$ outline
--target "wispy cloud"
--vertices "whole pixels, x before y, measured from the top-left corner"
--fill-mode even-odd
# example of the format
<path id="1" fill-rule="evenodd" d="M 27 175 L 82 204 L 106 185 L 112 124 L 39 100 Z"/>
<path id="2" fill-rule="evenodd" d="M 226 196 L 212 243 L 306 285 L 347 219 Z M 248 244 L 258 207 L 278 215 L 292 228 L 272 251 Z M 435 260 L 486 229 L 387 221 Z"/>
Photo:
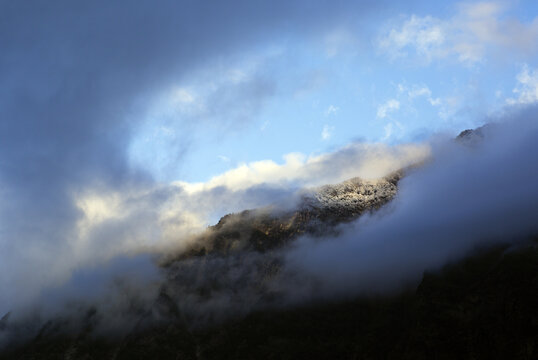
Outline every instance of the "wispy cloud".
<path id="1" fill-rule="evenodd" d="M 506 50 L 516 56 L 536 53 L 538 46 L 535 40 L 538 36 L 538 17 L 530 23 L 523 23 L 515 19 L 507 18 L 507 8 L 503 3 L 495 2 L 461 3 L 457 8 L 457 12 L 454 16 L 442 19 L 431 16 L 422 16 L 412 15 L 407 17 L 399 24 L 392 27 L 380 35 L 377 41 L 377 45 L 380 51 L 393 59 L 402 57 L 417 56 L 417 60 L 428 63 L 436 59 L 454 57 L 460 62 L 470 64 L 482 61 L 488 52 L 492 52 L 496 55 L 506 56 Z"/>
<path id="2" fill-rule="evenodd" d="M 382 119 L 386 118 L 389 114 L 399 109 L 400 107 L 400 101 L 399 101 L 395 99 L 391 99 L 378 106 L 377 111 L 377 117 L 381 119 Z"/>
<path id="3" fill-rule="evenodd" d="M 334 126 L 324 125 L 323 130 L 322 128 L 321 136 L 322 140 L 327 140 L 331 137 L 334 130 Z"/>
<path id="4" fill-rule="evenodd" d="M 339 108 L 339 107 L 332 105 L 330 105 L 325 112 L 325 116 L 327 116 L 336 115 L 340 109 Z"/>
<path id="5" fill-rule="evenodd" d="M 391 123 L 389 123 L 384 126 L 384 130 L 385 134 L 382 140 L 384 141 L 389 139 L 391 137 L 393 130 L 393 124 Z"/>
<path id="6" fill-rule="evenodd" d="M 155 110 L 163 116 L 173 117 L 177 118 L 179 123 L 192 122 L 210 123 L 223 128 L 237 126 L 243 126 L 246 122 L 251 121 L 263 105 L 266 100 L 274 94 L 275 88 L 274 82 L 268 78 L 256 73 L 257 69 L 253 64 L 249 70 L 232 70 L 222 69 L 221 66 L 202 69 L 191 75 L 191 80 L 187 86 L 175 86 L 166 97 L 155 106 Z"/>
<path id="7" fill-rule="evenodd" d="M 379 49 L 394 58 L 407 56 L 410 48 L 414 49 L 419 56 L 425 56 L 428 61 L 439 53 L 441 47 L 445 42 L 445 33 L 439 20 L 430 16 L 423 17 L 419 17 L 412 15 L 397 29 L 391 29 L 388 33 L 381 36 L 378 42 Z"/>
<path id="8" fill-rule="evenodd" d="M 442 101 L 440 98 L 433 98 L 431 90 L 425 85 L 414 85 L 409 88 L 403 84 L 398 84 L 398 92 L 402 94 L 407 94 L 408 98 L 412 101 L 416 98 L 425 97 L 429 103 L 433 106 L 437 106 L 441 105 Z"/>
<path id="9" fill-rule="evenodd" d="M 506 102 L 511 105 L 520 104 L 532 104 L 538 102 L 538 70 L 529 68 L 529 65 L 524 65 L 521 71 L 516 78 L 518 83 L 516 87 L 513 89 L 513 93 L 518 97 L 514 98 L 510 98 L 506 99 Z"/>
<path id="10" fill-rule="evenodd" d="M 203 134 L 214 137 L 213 141 L 220 142 L 222 133 L 239 133 L 257 120 L 257 116 L 267 102 L 274 95 L 276 84 L 265 76 L 259 74 L 259 66 L 271 55 L 261 53 L 251 57 L 246 56 L 239 61 L 232 57 L 222 59 L 216 64 L 208 61 L 204 66 L 195 69 L 181 81 L 166 88 L 157 95 L 146 111 L 145 115 L 133 129 L 133 135 L 129 145 L 129 155 L 131 163 L 149 170 L 160 179 L 168 179 L 177 172 L 181 165 L 180 160 L 189 147 L 191 139 Z M 262 131 L 268 125 L 261 125 Z"/>
<path id="11" fill-rule="evenodd" d="M 266 122 L 265 120 L 261 126 L 260 125 L 260 130 L 263 131 L 265 131 L 270 124 L 270 121 L 266 120 Z"/>

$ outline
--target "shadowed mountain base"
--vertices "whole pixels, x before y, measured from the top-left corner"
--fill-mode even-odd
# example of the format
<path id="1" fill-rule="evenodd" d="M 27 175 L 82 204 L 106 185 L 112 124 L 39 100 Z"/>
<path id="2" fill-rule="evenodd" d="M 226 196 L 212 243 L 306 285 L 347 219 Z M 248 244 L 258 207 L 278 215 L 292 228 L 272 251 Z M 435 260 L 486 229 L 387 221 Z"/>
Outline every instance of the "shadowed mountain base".
<path id="1" fill-rule="evenodd" d="M 490 359 L 538 359 L 538 313 L 535 308 L 538 295 L 538 247 L 532 246 L 513 251 L 497 248 L 484 251 L 456 264 L 449 265 L 438 273 L 425 274 L 419 287 L 394 296 L 355 299 L 341 302 L 312 304 L 293 309 L 255 312 L 243 318 L 200 330 L 190 331 L 179 321 L 114 340 L 94 338 L 83 333 L 74 337 L 64 336 L 38 337 L 25 346 L 2 355 L 0 359 L 230 359 Z"/>

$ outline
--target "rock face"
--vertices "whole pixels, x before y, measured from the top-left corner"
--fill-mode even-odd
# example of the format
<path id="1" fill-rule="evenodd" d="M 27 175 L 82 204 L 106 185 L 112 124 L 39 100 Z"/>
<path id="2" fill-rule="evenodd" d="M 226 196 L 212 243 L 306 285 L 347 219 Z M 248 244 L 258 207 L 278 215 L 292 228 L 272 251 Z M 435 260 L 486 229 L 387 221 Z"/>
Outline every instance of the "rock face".
<path id="1" fill-rule="evenodd" d="M 8 312 L 1 318 L 0 319 L 0 331 L 4 330 L 7 326 L 7 323 L 9 319 L 10 313 Z"/>
<path id="2" fill-rule="evenodd" d="M 332 235 L 337 231 L 337 225 L 354 220 L 366 212 L 375 211 L 390 201 L 396 195 L 398 183 L 404 172 L 396 172 L 384 178 L 370 181 L 354 178 L 339 184 L 323 186 L 305 191 L 301 196 L 294 210 L 280 210 L 272 208 L 250 210 L 224 216 L 216 225 L 210 227 L 194 241 L 189 249 L 169 258 L 162 264 L 166 278 L 162 293 L 175 300 L 189 326 L 196 326 L 201 323 L 217 323 L 227 318 L 241 317 L 250 312 L 259 309 L 276 306 L 281 301 L 288 301 L 289 293 L 284 287 L 290 284 L 289 274 L 282 273 L 286 247 L 300 236 L 307 235 L 313 237 Z M 224 304 L 225 312 L 214 304 Z"/>
<path id="3" fill-rule="evenodd" d="M 355 178 L 336 185 L 327 185 L 320 188 L 313 192 L 310 198 L 306 197 L 304 202 L 309 206 L 319 211 L 321 218 L 330 222 L 335 223 L 352 220 L 359 216 L 366 211 L 371 211 L 376 210 L 391 200 L 396 194 L 398 182 L 403 175 L 403 171 L 399 171 L 381 179 L 371 181 Z"/>
<path id="4" fill-rule="evenodd" d="M 284 246 L 297 237 L 306 234 L 314 236 L 325 233 L 341 223 L 352 221 L 364 213 L 370 211 L 375 211 L 390 201 L 396 195 L 398 181 L 403 177 L 403 170 L 380 179 L 374 180 L 363 180 L 359 178 L 354 178 L 336 185 L 328 185 L 315 189 L 311 189 L 303 194 L 295 210 L 281 211 L 270 208 L 253 210 L 247 210 L 237 214 L 230 214 L 222 217 L 216 225 L 212 226 L 203 234 L 196 239 L 189 250 L 167 261 L 167 263 L 183 259 L 211 254 L 225 255 L 232 252 L 245 251 L 252 251 L 264 252 Z"/>
<path id="5" fill-rule="evenodd" d="M 483 141 L 486 134 L 494 125 L 490 124 L 486 124 L 486 125 L 479 127 L 475 129 L 467 129 L 461 132 L 455 139 L 455 141 L 468 146 L 474 146 L 478 144 Z"/>

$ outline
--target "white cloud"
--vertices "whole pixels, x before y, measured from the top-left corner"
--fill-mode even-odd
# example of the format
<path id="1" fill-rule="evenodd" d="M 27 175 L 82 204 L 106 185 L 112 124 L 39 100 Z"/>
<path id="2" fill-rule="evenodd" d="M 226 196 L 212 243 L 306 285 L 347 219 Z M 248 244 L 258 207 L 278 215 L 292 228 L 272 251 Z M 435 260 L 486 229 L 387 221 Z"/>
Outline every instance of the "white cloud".
<path id="1" fill-rule="evenodd" d="M 415 85 L 408 89 L 399 84 L 399 91 L 407 91 L 408 98 L 412 100 L 419 97 L 426 97 L 427 101 L 433 106 L 437 106 L 441 105 L 442 101 L 440 98 L 433 98 L 431 90 L 427 86 L 423 85 Z"/>
<path id="2" fill-rule="evenodd" d="M 412 99 L 417 97 L 424 96 L 431 97 L 431 92 L 429 88 L 425 86 L 416 86 L 414 87 L 408 91 L 408 96 Z"/>
<path id="3" fill-rule="evenodd" d="M 339 107 L 332 105 L 330 105 L 325 112 L 325 116 L 335 115 L 339 110 Z"/>
<path id="4" fill-rule="evenodd" d="M 70 243 L 72 258 L 78 263 L 107 260 L 119 254 L 135 254 L 142 251 L 160 251 L 185 245 L 191 240 L 192 235 L 204 229 L 224 214 L 267 205 L 285 199 L 289 200 L 301 188 L 339 182 L 357 176 L 367 179 L 376 179 L 411 164 L 422 161 L 430 155 L 430 147 L 425 144 L 413 144 L 394 146 L 356 143 L 333 152 L 310 157 L 296 152 L 285 155 L 283 163 L 277 163 L 271 160 L 263 160 L 240 165 L 212 178 L 206 182 L 192 183 L 180 181 L 148 187 L 132 187 L 115 190 L 99 188 L 89 188 L 72 195 L 81 215 Z"/>
<path id="5" fill-rule="evenodd" d="M 513 89 L 513 93 L 517 95 L 517 98 L 509 98 L 505 101 L 510 105 L 521 104 L 530 104 L 538 102 L 538 69 L 529 69 L 528 65 L 524 65 L 520 73 L 516 77 L 518 82 L 517 87 Z"/>
<path id="6" fill-rule="evenodd" d="M 315 186 L 330 183 L 336 183 L 357 176 L 368 179 L 378 178 L 412 163 L 424 160 L 429 154 L 430 150 L 427 144 L 413 144 L 394 146 L 390 146 L 382 144 L 371 144 L 355 143 L 342 148 L 335 152 L 314 156 L 308 156 L 298 153 L 292 153 L 285 155 L 283 164 L 278 164 L 271 160 L 263 160 L 240 165 L 203 183 L 188 183 L 179 181 L 174 183 L 191 194 L 202 192 L 209 192 L 213 189 L 223 187 L 235 191 L 263 184 L 278 186 L 297 184 L 301 186 Z"/>
<path id="7" fill-rule="evenodd" d="M 414 15 L 407 17 L 400 25 L 393 27 L 379 36 L 377 45 L 380 51 L 393 58 L 404 57 L 414 53 L 427 63 L 434 59 L 443 58 L 454 56 L 458 61 L 470 64 L 482 61 L 487 53 L 491 51 L 504 56 L 508 54 L 526 54 L 538 51 L 538 18 L 527 24 L 514 19 L 507 19 L 507 8 L 498 2 L 480 2 L 469 4 L 460 4 L 457 8 L 457 12 L 454 16 L 444 19 L 427 16 L 421 17 Z"/>
<path id="8" fill-rule="evenodd" d="M 403 126 L 398 121 L 394 121 L 389 115 L 397 110 L 401 110 L 406 116 L 410 113 L 417 114 L 416 105 L 417 101 L 426 101 L 433 107 L 437 107 L 439 114 L 446 112 L 446 109 L 448 105 L 449 99 L 432 96 L 432 92 L 429 87 L 423 84 L 416 84 L 408 85 L 404 83 L 400 83 L 396 85 L 397 93 L 395 97 L 378 106 L 377 111 L 377 118 L 382 119 L 389 118 L 392 124 L 387 123 L 384 128 L 385 135 L 380 140 L 385 141 L 394 135 L 395 125 L 403 132 Z"/>
<path id="9" fill-rule="evenodd" d="M 334 130 L 334 128 L 333 126 L 325 125 L 324 126 L 322 130 L 321 135 L 322 140 L 327 140 L 331 137 Z"/>
<path id="10" fill-rule="evenodd" d="M 222 155 L 219 155 L 217 156 L 221 161 L 226 162 L 230 162 L 230 158 L 226 156 Z"/>
<path id="11" fill-rule="evenodd" d="M 429 97 L 428 100 L 429 103 L 433 106 L 438 106 L 442 104 L 442 102 L 441 98 L 433 98 Z"/>
<path id="12" fill-rule="evenodd" d="M 378 105 L 377 113 L 377 117 L 381 119 L 385 118 L 388 114 L 397 110 L 400 108 L 400 102 L 395 99 L 391 99 L 379 106 Z"/>
<path id="13" fill-rule="evenodd" d="M 439 20 L 429 16 L 423 17 L 419 17 L 412 15 L 409 19 L 405 21 L 399 29 L 392 29 L 386 34 L 379 39 L 378 46 L 381 50 L 388 53 L 393 57 L 407 56 L 406 48 L 413 47 L 419 55 L 425 56 L 429 59 L 434 55 L 445 41 L 445 37 L 443 29 Z"/>
<path id="14" fill-rule="evenodd" d="M 394 122 L 387 123 L 384 127 L 384 135 L 381 139 L 382 143 L 388 140 L 395 135 L 395 130 L 397 130 L 401 135 L 404 131 L 404 127 L 401 123 L 397 121 L 392 121 Z"/>
<path id="15" fill-rule="evenodd" d="M 464 103 L 464 97 L 455 95 L 453 96 L 444 97 L 440 108 L 438 114 L 440 118 L 445 120 L 453 116 L 457 113 L 458 109 L 461 109 Z"/>
<path id="16" fill-rule="evenodd" d="M 270 124 L 270 122 L 271 121 L 267 120 L 261 125 L 260 129 L 261 131 L 265 131 Z"/>
<path id="17" fill-rule="evenodd" d="M 391 123 L 389 123 L 384 126 L 384 130 L 385 134 L 382 140 L 384 141 L 388 139 L 389 139 L 392 134 L 393 128 L 393 124 Z"/>
<path id="18" fill-rule="evenodd" d="M 195 101 L 195 97 L 193 93 L 189 90 L 185 88 L 179 87 L 174 90 L 173 91 L 172 98 L 173 96 L 173 101 L 182 104 L 189 104 L 194 102 Z"/>

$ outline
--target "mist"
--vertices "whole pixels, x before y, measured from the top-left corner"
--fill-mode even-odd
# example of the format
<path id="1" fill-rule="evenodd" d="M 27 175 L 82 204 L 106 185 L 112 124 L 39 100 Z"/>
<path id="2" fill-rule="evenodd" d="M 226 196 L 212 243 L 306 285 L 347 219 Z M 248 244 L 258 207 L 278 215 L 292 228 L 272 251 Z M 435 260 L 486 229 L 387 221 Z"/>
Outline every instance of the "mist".
<path id="1" fill-rule="evenodd" d="M 453 135 L 437 135 L 425 142 L 388 144 L 356 142 L 307 154 L 290 151 L 280 161 L 264 160 L 238 164 L 199 183 L 157 176 L 150 166 L 159 162 L 150 151 L 138 162 L 132 160 L 133 147 L 144 153 L 140 134 L 155 126 L 175 126 L 178 136 L 166 139 L 163 172 L 181 167 L 183 156 L 196 146 L 196 132 L 212 126 L 224 137 L 249 126 L 280 86 L 268 70 L 256 72 L 245 83 L 219 79 L 219 71 L 258 47 L 282 38 L 308 40 L 324 36 L 354 17 L 365 18 L 383 6 L 369 1 L 274 2 L 264 3 L 236 0 L 225 4 L 185 1 L 164 1 L 158 7 L 149 2 L 35 3 L 5 3 L 0 6 L 0 267 L 0 318 L 9 313 L 9 336 L 0 322 L 0 346 L 6 337 L 34 334 L 51 318 L 71 319 L 73 329 L 92 322 L 97 332 L 121 334 L 148 323 L 162 323 L 177 308 L 191 325 L 207 324 L 269 307 L 281 307 L 314 299 L 386 293 L 417 284 L 425 271 L 434 271 L 479 249 L 499 244 L 519 244 L 538 232 L 538 108 L 509 106 L 498 115 L 475 122 L 491 122 L 480 141 L 454 141 Z M 305 193 L 358 176 L 371 181 L 405 168 L 407 174 L 399 183 L 397 197 L 385 207 L 316 237 L 303 236 L 288 246 L 265 254 L 253 252 L 176 261 L 166 269 L 158 264 L 163 257 L 185 254 L 225 214 L 266 207 L 282 212 L 294 210 Z M 189 95 L 179 86 L 199 77 L 203 79 L 204 107 L 189 108 Z M 175 113 L 166 107 L 170 96 L 185 107 Z M 150 122 L 156 113 L 164 118 L 156 125 Z M 332 129 L 328 111 L 323 120 Z"/>
<path id="2" fill-rule="evenodd" d="M 91 324 L 94 334 L 114 337 L 177 320 L 190 328 L 212 325 L 256 311 L 272 308 L 280 309 L 319 300 L 390 294 L 418 284 L 425 272 L 437 270 L 478 250 L 496 245 L 523 245 L 538 232 L 535 219 L 538 213 L 537 169 L 533 160 L 537 154 L 538 128 L 535 108 L 519 109 L 510 108 L 479 130 L 481 134 L 459 140 L 443 134 L 432 138 L 429 143 L 390 148 L 364 144 L 355 145 L 288 167 L 293 161 L 280 165 L 264 163 L 269 172 L 260 171 L 260 163 L 246 169 L 257 174 L 244 183 L 233 170 L 203 184 L 177 184 L 140 188 L 108 195 L 104 192 L 78 197 L 77 204 L 84 215 L 78 223 L 76 248 L 89 262 L 57 278 L 54 284 L 40 287 L 39 296 L 11 309 L 8 332 L 2 332 L 3 342 L 32 338 L 49 319 L 63 319 L 62 331 L 76 332 Z M 249 251 L 176 260 L 164 267 L 157 266 L 159 257 L 182 253 L 212 230 L 203 228 L 213 212 L 271 205 L 278 211 L 292 210 L 301 194 L 322 179 L 344 180 L 349 171 L 334 171 L 340 165 L 347 165 L 354 174 L 373 178 L 407 167 L 406 174 L 400 181 L 396 198 L 377 211 L 364 214 L 354 222 L 338 226 L 320 236 L 299 238 L 287 246 L 264 253 Z M 281 179 L 272 177 L 273 173 L 282 173 Z M 43 257 L 46 264 L 55 260 Z"/>
<path id="3" fill-rule="evenodd" d="M 396 198 L 378 212 L 360 217 L 356 222 L 341 227 L 339 236 L 322 240 L 306 238 L 300 239 L 286 256 L 288 271 L 295 273 L 302 273 L 315 280 L 319 296 L 355 295 L 360 294 L 370 295 L 391 293 L 407 286 L 416 286 L 426 271 L 436 271 L 451 262 L 457 261 L 477 250 L 497 245 L 510 245 L 523 244 L 538 233 L 538 166 L 536 160 L 538 153 L 538 109 L 532 107 L 525 109 L 506 108 L 502 114 L 490 119 L 491 123 L 480 130 L 484 137 L 475 135 L 472 139 L 457 141 L 451 138 L 436 138 L 432 140 L 432 158 L 424 165 L 413 170 L 401 180 Z"/>
<path id="4" fill-rule="evenodd" d="M 239 54 L 281 32 L 296 36 L 311 36 L 330 27 L 352 8 L 365 13 L 372 7 L 368 2 L 334 4 L 326 2 L 306 7 L 298 3 L 278 2 L 264 5 L 238 1 L 224 5 L 193 2 L 165 2 L 157 6 L 149 2 L 94 2 L 82 5 L 61 1 L 54 3 L 2 3 L 0 22 L 0 76 L 2 83 L 0 92 L 0 224 L 0 314 L 34 301 L 44 288 L 65 283 L 76 269 L 105 261 L 119 254 L 133 254 L 135 248 L 150 248 L 164 236 L 163 223 L 172 229 L 201 227 L 189 214 L 169 214 L 169 200 L 182 190 L 158 183 L 145 168 L 131 163 L 128 153 L 135 132 L 141 125 L 150 108 L 166 90 L 172 88 L 189 74 L 216 58 L 223 59 Z M 238 91 L 236 99 L 227 98 L 225 105 L 249 98 L 250 107 L 247 116 L 222 116 L 228 123 L 223 129 L 234 127 L 234 121 L 243 124 L 252 118 L 271 91 Z M 188 150 L 191 143 L 190 131 L 198 119 L 177 119 L 182 135 L 169 147 L 174 162 L 181 162 L 181 154 Z M 89 222 L 102 224 L 99 230 L 90 230 Z M 128 213 L 118 213 L 129 203 Z M 161 207 L 171 216 L 162 216 Z"/>

